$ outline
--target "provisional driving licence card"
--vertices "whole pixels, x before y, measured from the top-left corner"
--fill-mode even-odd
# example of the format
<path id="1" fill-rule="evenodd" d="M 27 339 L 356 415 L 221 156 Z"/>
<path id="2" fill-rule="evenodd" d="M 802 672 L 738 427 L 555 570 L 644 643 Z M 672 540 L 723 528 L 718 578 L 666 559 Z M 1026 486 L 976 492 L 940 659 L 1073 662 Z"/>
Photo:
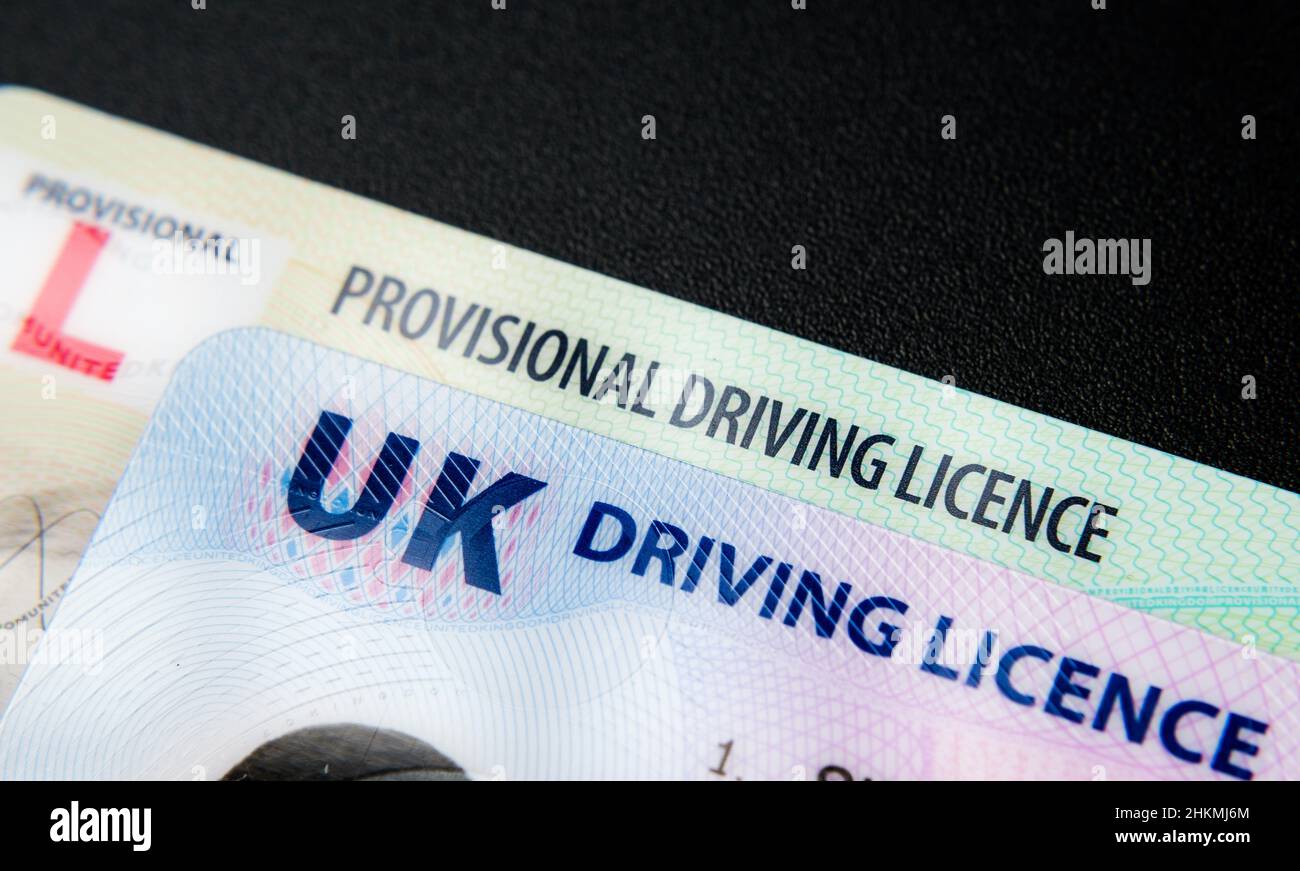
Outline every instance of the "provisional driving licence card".
<path id="1" fill-rule="evenodd" d="M 814 515 L 846 517 L 983 565 L 990 573 L 1040 579 L 1056 594 L 1083 593 L 1099 608 L 1108 603 L 1222 639 L 1248 662 L 1300 659 L 1300 496 L 833 350 L 406 213 L 30 90 L 0 88 L 0 254 L 6 265 L 0 309 L 0 702 L 7 698 L 24 667 L 58 659 L 54 646 L 38 643 L 67 592 L 69 579 L 162 390 L 188 350 L 229 327 L 261 324 L 677 461 L 782 496 L 789 535 L 802 534 Z M 107 662 L 115 650 L 95 647 L 90 639 L 81 660 Z M 212 402 L 235 400 L 233 383 L 212 383 Z M 697 510 L 713 505 L 702 488 Z"/>
<path id="2" fill-rule="evenodd" d="M 1300 776 L 1300 664 L 1262 652 L 1246 657 L 1235 643 L 515 408 L 269 330 L 248 328 L 209 338 L 182 363 L 142 438 L 44 643 L 72 655 L 99 636 L 108 655 L 89 669 L 73 655 L 30 666 L 0 725 L 0 777 L 222 778 L 284 736 L 348 726 L 416 739 L 465 776 L 778 779 L 978 777 L 1245 779 Z"/>

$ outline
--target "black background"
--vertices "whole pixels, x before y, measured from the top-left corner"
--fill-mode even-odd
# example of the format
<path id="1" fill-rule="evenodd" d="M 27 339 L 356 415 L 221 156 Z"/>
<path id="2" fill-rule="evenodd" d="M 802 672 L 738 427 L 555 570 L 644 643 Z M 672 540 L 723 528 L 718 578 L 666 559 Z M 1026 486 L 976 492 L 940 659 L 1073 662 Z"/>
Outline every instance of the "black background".
<path id="1" fill-rule="evenodd" d="M 387 203 L 930 377 L 954 374 L 958 386 L 1290 489 L 1300 489 L 1297 461 L 1300 310 L 1297 288 L 1297 62 L 1300 4 L 1111 2 L 1099 13 L 1085 0 L 1033 3 L 812 0 L 799 12 L 786 0 L 745 2 L 510 0 L 502 13 L 483 0 L 339 4 L 323 2 L 168 2 L 6 2 L 0 14 L 0 81 L 35 87 Z M 1070 229 L 1089 237 L 1151 237 L 1152 284 L 1134 288 L 1126 277 L 1048 277 L 1042 272 L 1042 243 Z M 808 247 L 808 271 L 789 268 L 794 243 Z M 1241 140 L 1241 115 L 1258 118 L 1258 140 Z M 940 117 L 957 116 L 958 140 L 942 141 Z M 339 137 L 343 114 L 357 117 L 357 140 Z M 644 114 L 657 116 L 657 141 L 640 138 Z M 1241 399 L 1243 375 L 1257 378 L 1258 400 Z"/>
<path id="2" fill-rule="evenodd" d="M 727 797 L 725 822 L 718 822 L 717 805 L 683 803 L 682 823 L 664 818 L 669 786 L 609 784 L 581 793 L 582 785 L 517 783 L 458 790 L 453 800 L 432 803 L 427 783 L 388 784 L 376 800 L 357 800 L 357 793 L 291 784 L 263 788 L 230 786 L 240 794 L 169 783 L 76 784 L 36 782 L 3 784 L 16 798 L 6 810 L 5 855 L 78 862 L 116 858 L 127 867 L 152 860 L 176 868 L 202 863 L 249 867 L 280 859 L 287 867 L 387 867 L 410 860 L 433 862 L 455 849 L 469 863 L 486 856 L 510 868 L 558 855 L 602 857 L 619 861 L 637 849 L 652 868 L 662 863 L 730 864 L 848 862 L 870 850 L 870 862 L 894 868 L 916 860 L 962 869 L 977 855 L 986 864 L 1067 855 L 1082 865 L 1094 857 L 1137 857 L 1141 867 L 1196 867 L 1192 856 L 1224 868 L 1266 854 L 1277 857 L 1292 847 L 1291 784 L 1257 784 L 1245 790 L 1226 790 L 1221 783 L 1036 783 L 1031 801 L 1022 783 L 871 783 L 800 792 L 798 812 L 752 788 Z M 127 844 L 50 843 L 51 812 L 77 799 L 82 808 L 151 807 L 152 846 L 149 852 L 133 852 Z M 1248 833 L 1249 843 L 1145 846 L 1116 843 L 1115 832 Z M 1169 808 L 1245 808 L 1246 820 L 1117 821 L 1116 810 Z M 677 837 L 691 827 L 707 837 Z"/>

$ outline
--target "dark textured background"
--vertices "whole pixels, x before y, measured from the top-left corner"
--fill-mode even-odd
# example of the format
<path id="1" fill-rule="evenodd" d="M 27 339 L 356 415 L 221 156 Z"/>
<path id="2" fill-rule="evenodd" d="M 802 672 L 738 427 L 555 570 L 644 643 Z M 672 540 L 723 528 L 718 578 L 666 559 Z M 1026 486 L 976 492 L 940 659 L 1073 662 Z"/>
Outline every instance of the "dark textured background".
<path id="1" fill-rule="evenodd" d="M 29 85 L 434 218 L 927 376 L 955 375 L 961 387 L 1294 490 L 1300 489 L 1294 450 L 1300 426 L 1297 107 L 1300 4 L 1141 2 L 1113 0 L 1099 13 L 1085 0 L 1033 3 L 812 0 L 797 13 L 786 0 L 751 2 L 508 0 L 507 12 L 492 12 L 488 0 L 355 4 L 210 1 L 200 13 L 187 2 L 6 2 L 0 16 L 0 81 Z M 1069 229 L 1088 236 L 1153 238 L 1153 282 L 1139 289 L 1123 277 L 1050 278 L 1041 272 L 1042 242 Z M 790 246 L 809 247 L 809 271 L 790 270 Z M 940 140 L 940 115 L 958 116 L 958 141 Z M 1240 116 L 1258 117 L 1258 141 L 1240 140 Z M 338 136 L 343 113 L 359 118 L 356 142 Z M 658 116 L 658 141 L 640 139 L 642 115 Z M 1258 400 L 1239 398 L 1246 373 L 1258 378 Z"/>

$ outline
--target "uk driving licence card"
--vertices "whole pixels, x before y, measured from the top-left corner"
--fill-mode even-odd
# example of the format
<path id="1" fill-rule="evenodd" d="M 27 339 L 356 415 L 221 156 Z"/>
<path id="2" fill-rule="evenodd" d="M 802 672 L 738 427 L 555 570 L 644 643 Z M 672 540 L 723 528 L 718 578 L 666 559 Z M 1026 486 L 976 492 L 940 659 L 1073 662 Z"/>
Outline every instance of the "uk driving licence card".
<path id="1" fill-rule="evenodd" d="M 30 665 L 0 725 L 0 777 L 217 779 L 241 770 L 289 736 L 318 735 L 345 728 L 405 737 L 466 777 L 776 779 L 957 778 L 1201 779 L 1291 778 L 1300 775 L 1300 665 L 1185 626 L 486 398 L 269 330 L 246 328 L 209 338 L 180 365 L 134 454 L 42 646 L 44 661 Z"/>

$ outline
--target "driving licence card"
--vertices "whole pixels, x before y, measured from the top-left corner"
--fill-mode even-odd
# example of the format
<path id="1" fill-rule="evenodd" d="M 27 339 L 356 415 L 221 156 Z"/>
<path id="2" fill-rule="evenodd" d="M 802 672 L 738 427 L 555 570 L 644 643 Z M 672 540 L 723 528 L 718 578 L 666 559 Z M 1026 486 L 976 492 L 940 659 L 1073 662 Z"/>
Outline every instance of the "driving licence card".
<path id="1" fill-rule="evenodd" d="M 277 749 L 341 730 L 403 737 L 465 777 L 776 779 L 957 778 L 1293 778 L 1300 774 L 1300 665 L 953 550 L 482 397 L 267 329 L 230 330 L 206 341 L 182 363 L 149 424 L 52 625 L 0 724 L 0 777 L 218 779 L 266 765 Z"/>

